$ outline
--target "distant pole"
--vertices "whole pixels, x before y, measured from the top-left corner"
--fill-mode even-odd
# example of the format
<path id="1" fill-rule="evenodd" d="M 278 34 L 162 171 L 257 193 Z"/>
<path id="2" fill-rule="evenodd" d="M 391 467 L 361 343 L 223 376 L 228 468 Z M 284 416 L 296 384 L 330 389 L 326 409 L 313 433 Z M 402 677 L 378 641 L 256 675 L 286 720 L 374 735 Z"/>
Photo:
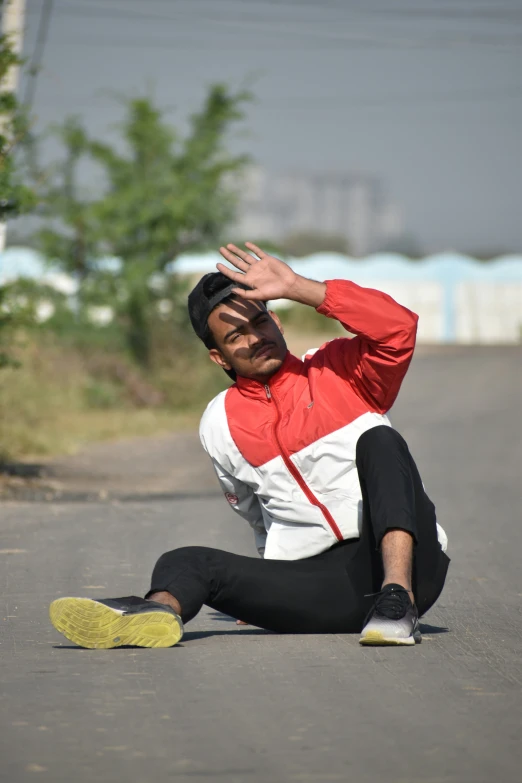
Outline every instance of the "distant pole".
<path id="1" fill-rule="evenodd" d="M 8 35 L 12 48 L 17 55 L 21 55 L 23 43 L 23 33 L 25 13 L 25 0 L 5 0 L 2 4 L 3 9 L 1 30 L 3 35 Z M 16 92 L 19 74 L 19 66 L 11 67 L 0 85 L 0 92 Z M 2 220 L 0 215 L 0 253 L 4 251 L 6 236 L 6 223 Z M 0 129 L 2 124 L 6 124 L 0 120 Z"/>
<path id="2" fill-rule="evenodd" d="M 20 101 L 22 105 L 26 110 L 30 110 L 33 104 L 36 91 L 37 79 L 40 71 L 46 43 L 48 37 L 53 5 L 53 0 L 42 0 L 40 15 L 34 50 L 31 58 L 28 64 L 24 93 Z"/>

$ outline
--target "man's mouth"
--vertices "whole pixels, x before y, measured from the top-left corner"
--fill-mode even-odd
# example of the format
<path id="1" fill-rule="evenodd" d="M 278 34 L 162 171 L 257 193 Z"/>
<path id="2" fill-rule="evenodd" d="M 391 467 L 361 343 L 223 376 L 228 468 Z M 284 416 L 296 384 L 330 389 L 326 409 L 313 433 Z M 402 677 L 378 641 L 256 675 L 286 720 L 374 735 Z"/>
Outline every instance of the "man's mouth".
<path id="1" fill-rule="evenodd" d="M 272 344 L 264 345 L 262 348 L 258 349 L 254 355 L 254 359 L 257 359 L 262 358 L 267 355 L 271 352 L 274 346 L 274 344 L 270 343 Z"/>

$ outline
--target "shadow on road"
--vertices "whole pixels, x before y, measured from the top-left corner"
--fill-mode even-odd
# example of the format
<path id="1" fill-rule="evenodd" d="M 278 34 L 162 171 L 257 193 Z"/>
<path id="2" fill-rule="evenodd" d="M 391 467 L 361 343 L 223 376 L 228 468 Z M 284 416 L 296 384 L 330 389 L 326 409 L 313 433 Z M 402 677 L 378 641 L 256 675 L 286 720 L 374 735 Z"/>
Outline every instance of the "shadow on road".
<path id="1" fill-rule="evenodd" d="M 201 631 L 188 631 L 184 633 L 182 642 L 169 649 L 183 647 L 186 643 L 216 637 L 248 636 L 249 637 L 272 636 L 279 635 L 267 630 L 256 628 L 249 628 L 244 626 L 240 629 Z M 421 624 L 420 628 L 422 633 L 428 635 L 432 635 L 449 632 L 448 628 L 425 624 Z M 73 650 L 87 652 L 87 648 L 80 647 L 75 645 L 53 645 L 53 649 L 60 650 Z M 113 648 L 113 651 L 122 650 L 127 650 L 148 649 L 127 645 Z M 353 636 L 353 634 L 346 634 L 346 636 Z"/>
<path id="2" fill-rule="evenodd" d="M 446 633 L 450 633 L 450 629 L 446 627 L 435 626 L 428 624 L 424 623 L 420 623 L 420 629 L 421 633 L 429 635 L 433 635 Z"/>
<path id="3" fill-rule="evenodd" d="M 100 503 L 142 503 L 196 500 L 222 497 L 222 493 L 214 490 L 203 492 L 140 492 L 131 493 L 111 492 L 106 490 L 92 491 L 66 491 L 56 490 L 51 487 L 44 487 L 40 486 L 33 488 L 26 486 L 10 486 L 4 489 L 2 496 L 4 500 L 38 503 L 48 502 L 69 504 Z M 25 474 L 24 478 L 30 478 L 29 474 Z M 10 477 L 15 477 L 15 474 L 10 474 Z M 38 477 L 36 473 L 32 477 Z"/>
<path id="4" fill-rule="evenodd" d="M 226 630 L 185 632 L 183 636 L 183 641 L 169 649 L 183 647 L 184 643 L 212 637 L 235 636 L 262 636 L 275 635 L 274 633 L 266 630 L 254 628 L 249 629 L 243 628 L 240 630 Z M 85 652 L 91 650 L 73 644 L 63 645 L 53 645 L 53 649 L 58 650 L 73 650 Z M 123 645 L 118 647 L 112 648 L 112 651 L 123 650 L 129 650 L 148 649 L 129 645 Z"/>
<path id="5" fill-rule="evenodd" d="M 0 462 L 0 475 L 22 478 L 40 478 L 46 475 L 46 466 L 42 464 L 32 463 L 10 462 Z"/>

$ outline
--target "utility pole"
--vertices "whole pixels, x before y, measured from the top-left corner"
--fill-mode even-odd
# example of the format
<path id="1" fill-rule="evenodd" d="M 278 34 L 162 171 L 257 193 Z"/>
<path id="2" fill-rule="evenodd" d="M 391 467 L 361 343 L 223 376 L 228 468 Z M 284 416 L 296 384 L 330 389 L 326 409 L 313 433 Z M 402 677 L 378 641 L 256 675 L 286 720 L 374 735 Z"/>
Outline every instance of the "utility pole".
<path id="1" fill-rule="evenodd" d="M 25 11 L 25 0 L 5 0 L 1 3 L 2 11 L 2 34 L 9 36 L 9 41 L 14 51 L 18 56 L 22 52 Z M 19 66 L 12 66 L 8 72 L 0 85 L 0 91 L 5 92 L 16 92 L 19 74 Z M 6 235 L 6 223 L 3 221 L 0 213 L 0 253 L 4 251 Z M 0 118 L 0 129 L 2 121 Z"/>

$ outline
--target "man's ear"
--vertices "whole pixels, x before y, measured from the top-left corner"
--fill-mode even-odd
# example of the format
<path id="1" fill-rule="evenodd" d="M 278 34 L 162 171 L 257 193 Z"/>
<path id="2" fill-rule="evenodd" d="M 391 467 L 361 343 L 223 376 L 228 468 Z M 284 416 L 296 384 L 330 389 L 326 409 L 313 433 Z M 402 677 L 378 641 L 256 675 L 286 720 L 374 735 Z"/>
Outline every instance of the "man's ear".
<path id="1" fill-rule="evenodd" d="M 282 324 L 279 318 L 275 312 L 270 310 L 269 309 L 269 314 L 273 320 L 276 324 L 280 332 L 284 335 L 284 329 Z"/>
<path id="2" fill-rule="evenodd" d="M 220 367 L 225 370 L 231 370 L 232 368 L 230 364 L 226 362 L 220 351 L 216 348 L 209 349 L 209 356 L 212 362 L 213 362 Z"/>

